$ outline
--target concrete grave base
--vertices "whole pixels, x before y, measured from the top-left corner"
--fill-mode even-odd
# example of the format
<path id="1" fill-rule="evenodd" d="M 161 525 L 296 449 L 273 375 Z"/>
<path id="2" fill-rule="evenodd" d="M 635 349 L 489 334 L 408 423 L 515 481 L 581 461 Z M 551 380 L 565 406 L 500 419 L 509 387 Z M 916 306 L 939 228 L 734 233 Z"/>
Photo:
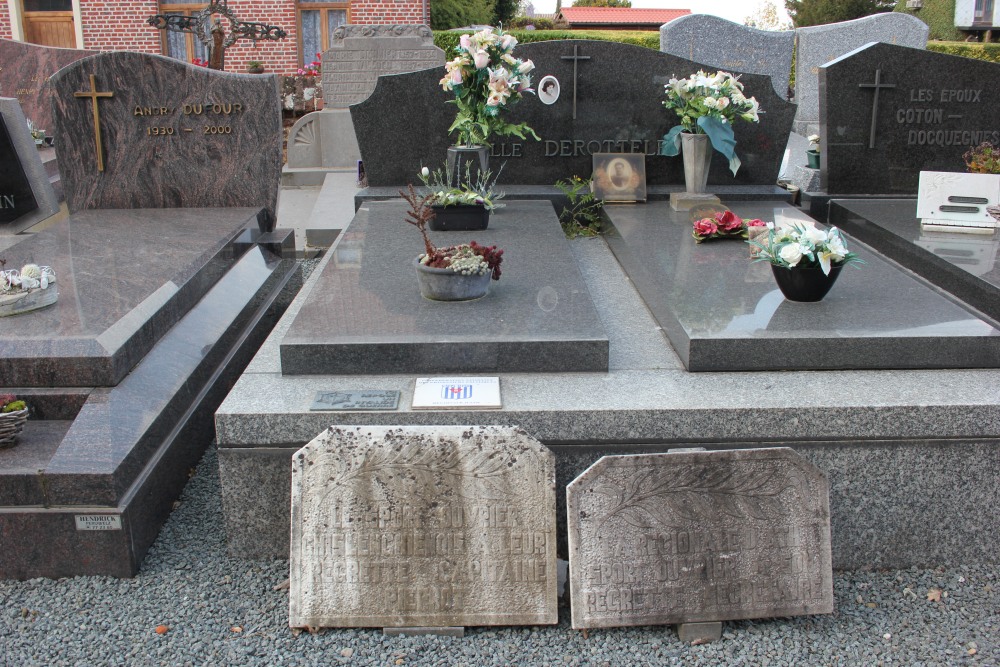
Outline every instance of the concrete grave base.
<path id="1" fill-rule="evenodd" d="M 415 374 L 282 376 L 278 347 L 295 315 L 314 291 L 323 267 L 318 268 L 216 414 L 220 472 L 230 553 L 246 558 L 288 558 L 291 454 L 332 424 L 518 424 L 556 453 L 557 488 L 561 488 L 604 454 L 660 452 L 685 446 L 727 449 L 790 446 L 829 475 L 834 568 L 906 567 L 997 560 L 992 537 L 1000 528 L 1000 491 L 995 483 L 1000 471 L 1000 369 L 947 369 L 689 373 L 603 238 L 567 241 L 609 338 L 609 366 L 606 372 L 499 373 L 504 409 L 497 411 L 414 411 L 410 408 Z M 402 392 L 398 411 L 317 413 L 308 410 L 317 390 L 391 389 Z M 701 290 L 706 317 L 725 317 L 715 291 Z M 741 272 L 719 278 L 723 294 L 739 291 L 750 259 Z M 350 233 L 349 227 L 323 262 L 331 262 Z M 565 521 L 564 495 L 557 492 L 559 521 Z M 563 536 L 560 557 L 567 553 Z"/>

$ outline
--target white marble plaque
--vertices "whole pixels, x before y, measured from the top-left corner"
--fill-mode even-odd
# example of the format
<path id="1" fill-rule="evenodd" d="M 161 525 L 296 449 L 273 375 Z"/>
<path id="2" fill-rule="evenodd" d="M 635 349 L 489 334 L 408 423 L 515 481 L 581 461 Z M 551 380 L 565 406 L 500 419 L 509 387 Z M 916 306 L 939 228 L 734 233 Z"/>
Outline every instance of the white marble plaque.
<path id="1" fill-rule="evenodd" d="M 682 623 L 826 613 L 833 611 L 832 571 L 828 480 L 821 471 L 788 448 L 603 457 L 567 487 L 569 557 L 573 628 L 589 628 Z"/>
<path id="2" fill-rule="evenodd" d="M 554 455 L 525 431 L 512 427 L 446 426 L 377 427 L 373 426 L 330 427 L 294 455 L 292 469 L 290 627 L 428 627 L 550 624 L 557 623 Z"/>
<path id="3" fill-rule="evenodd" d="M 411 403 L 411 409 L 500 409 L 502 405 L 500 394 L 499 376 L 483 377 L 462 376 L 464 377 L 448 377 L 416 378 L 413 399 Z"/>
<path id="4" fill-rule="evenodd" d="M 990 174 L 920 171 L 917 205 L 917 215 L 924 227 L 942 226 L 953 227 L 958 231 L 991 234 L 997 227 L 997 221 L 987 212 L 987 207 L 1000 204 L 1000 175 Z"/>

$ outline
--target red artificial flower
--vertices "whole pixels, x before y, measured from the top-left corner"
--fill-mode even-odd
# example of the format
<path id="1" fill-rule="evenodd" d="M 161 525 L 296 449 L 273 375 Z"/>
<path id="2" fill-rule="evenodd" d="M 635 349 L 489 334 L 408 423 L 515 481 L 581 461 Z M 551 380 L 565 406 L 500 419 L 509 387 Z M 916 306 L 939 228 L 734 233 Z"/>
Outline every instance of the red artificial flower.
<path id="1" fill-rule="evenodd" d="M 704 218 L 694 223 L 694 234 L 705 237 L 710 236 L 718 232 L 719 227 L 711 218 Z"/>
<path id="2" fill-rule="evenodd" d="M 742 219 L 731 211 L 726 211 L 721 213 L 717 213 L 715 217 L 719 227 L 722 231 L 729 233 L 741 230 L 744 224 Z"/>

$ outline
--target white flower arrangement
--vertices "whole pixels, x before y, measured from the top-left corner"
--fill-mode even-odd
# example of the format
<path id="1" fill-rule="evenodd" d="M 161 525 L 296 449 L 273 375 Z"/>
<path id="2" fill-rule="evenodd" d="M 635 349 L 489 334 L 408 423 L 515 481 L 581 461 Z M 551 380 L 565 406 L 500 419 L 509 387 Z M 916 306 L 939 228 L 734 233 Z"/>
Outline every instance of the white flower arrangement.
<path id="1" fill-rule="evenodd" d="M 732 126 L 736 121 L 759 122 L 760 107 L 755 97 L 745 97 L 743 84 L 732 74 L 722 71 L 708 74 L 702 70 L 682 80 L 672 77 L 665 86 L 666 99 L 663 103 L 667 109 L 673 109 L 680 119 L 680 124 L 672 128 L 663 138 L 661 154 L 671 156 L 679 154 L 681 133 L 707 134 L 715 149 L 727 157 L 732 173 L 736 174 L 741 163 L 735 152 L 736 143 Z"/>
<path id="2" fill-rule="evenodd" d="M 789 268 L 799 267 L 810 268 L 819 267 L 828 276 L 832 267 L 865 263 L 854 253 L 849 251 L 839 228 L 832 227 L 828 230 L 822 230 L 813 226 L 795 224 L 775 229 L 774 223 L 768 222 L 767 226 L 769 230 L 764 242 L 753 240 L 747 242 L 758 249 L 757 261 L 767 261 L 774 265 Z"/>
<path id="3" fill-rule="evenodd" d="M 0 293 L 6 294 L 12 292 L 21 291 L 25 292 L 35 289 L 47 289 L 49 285 L 55 282 L 55 273 L 51 267 L 28 263 L 19 270 L 0 270 Z"/>
<path id="4" fill-rule="evenodd" d="M 532 93 L 530 73 L 535 67 L 531 60 L 520 60 L 511 54 L 518 42 L 516 38 L 499 30 L 488 27 L 473 34 L 463 34 L 454 50 L 457 56 L 445 64 L 446 74 L 440 81 L 442 88 L 455 94 L 453 102 L 458 108 L 456 119 L 449 128 L 449 133 L 457 132 L 460 145 L 487 145 L 491 136 L 516 136 L 522 139 L 528 134 L 538 139 L 533 130 L 524 123 L 510 124 L 500 119 L 500 113 L 521 99 L 525 93 Z"/>
<path id="5" fill-rule="evenodd" d="M 820 151 L 820 142 L 821 138 L 820 135 L 814 134 L 807 137 L 809 144 L 808 150 L 818 152 Z"/>

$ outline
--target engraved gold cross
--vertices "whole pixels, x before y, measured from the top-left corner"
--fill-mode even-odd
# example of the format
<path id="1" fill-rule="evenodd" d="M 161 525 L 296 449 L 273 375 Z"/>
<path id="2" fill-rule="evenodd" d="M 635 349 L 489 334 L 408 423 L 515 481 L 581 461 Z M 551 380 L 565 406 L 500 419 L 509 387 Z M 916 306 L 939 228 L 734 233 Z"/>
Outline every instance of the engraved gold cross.
<path id="1" fill-rule="evenodd" d="M 90 91 L 75 92 L 74 96 L 78 98 L 90 98 L 92 103 L 92 109 L 94 122 L 95 144 L 98 171 L 103 173 L 104 169 L 99 113 L 98 98 L 108 98 L 113 97 L 113 92 L 98 92 L 96 89 L 96 78 L 94 74 L 89 74 L 90 86 Z"/>

